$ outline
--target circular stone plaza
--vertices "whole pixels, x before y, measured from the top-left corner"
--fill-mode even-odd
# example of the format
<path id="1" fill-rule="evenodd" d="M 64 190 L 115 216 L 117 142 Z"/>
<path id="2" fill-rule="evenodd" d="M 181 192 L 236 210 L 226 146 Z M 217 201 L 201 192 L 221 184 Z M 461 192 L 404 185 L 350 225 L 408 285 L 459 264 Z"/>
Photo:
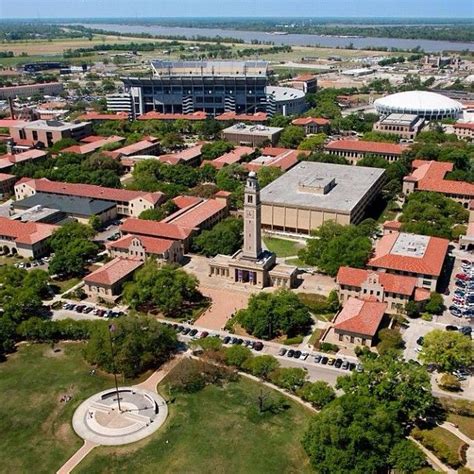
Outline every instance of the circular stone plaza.
<path id="1" fill-rule="evenodd" d="M 120 409 L 116 389 L 108 389 L 92 396 L 83 402 L 76 410 L 73 417 L 73 428 L 80 437 L 97 445 L 121 445 L 131 443 L 143 439 L 157 430 L 165 422 L 168 412 L 167 404 L 164 399 L 156 393 L 136 387 L 119 387 L 118 392 L 120 399 Z"/>
<path id="2" fill-rule="evenodd" d="M 412 114 L 430 120 L 439 120 L 447 118 L 457 118 L 462 112 L 462 104 L 443 95 L 427 91 L 408 91 L 389 95 L 374 101 L 374 107 L 379 114 L 385 116 L 393 113 L 408 114 Z"/>

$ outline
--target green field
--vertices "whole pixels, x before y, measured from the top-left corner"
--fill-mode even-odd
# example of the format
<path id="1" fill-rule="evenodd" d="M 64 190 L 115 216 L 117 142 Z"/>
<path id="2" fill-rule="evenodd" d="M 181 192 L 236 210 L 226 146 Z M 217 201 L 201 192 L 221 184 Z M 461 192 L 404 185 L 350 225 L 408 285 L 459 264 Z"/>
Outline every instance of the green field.
<path id="1" fill-rule="evenodd" d="M 263 241 L 269 250 L 273 252 L 279 257 L 289 257 L 296 256 L 301 248 L 303 248 L 303 245 L 297 242 L 289 240 L 279 238 L 264 236 Z"/>
<path id="2" fill-rule="evenodd" d="M 83 361 L 81 353 L 83 344 L 69 344 L 62 347 L 66 350 L 54 353 L 49 345 L 41 344 L 29 346 L 22 346 L 18 352 L 10 356 L 7 361 L 0 364 L 0 472 L 21 473 L 31 472 L 40 473 L 54 473 L 83 443 L 73 432 L 71 424 L 72 414 L 81 401 L 96 392 L 112 386 L 114 381 L 105 377 L 89 375 L 89 366 Z M 67 393 L 73 396 L 69 403 L 60 402 L 60 397 Z"/>
<path id="3" fill-rule="evenodd" d="M 210 386 L 195 394 L 179 394 L 174 404 L 170 405 L 170 415 L 164 427 L 148 439 L 128 446 L 112 448 L 96 448 L 73 472 L 153 472 L 206 473 L 212 465 L 213 472 L 272 473 L 310 472 L 308 460 L 301 446 L 301 438 L 311 414 L 307 409 L 291 402 L 284 412 L 255 417 L 257 398 L 261 389 L 260 385 L 245 378 L 222 387 Z M 63 344 L 61 352 L 54 352 L 48 344 L 24 345 L 0 365 L 0 472 L 18 473 L 23 472 L 48 473 L 55 472 L 83 443 L 73 432 L 71 422 L 75 408 L 90 395 L 113 385 L 111 378 L 89 375 L 89 367 L 82 359 L 82 344 Z M 65 403 L 59 400 L 65 394 L 72 394 L 72 401 Z M 277 398 L 280 394 L 273 393 L 272 398 Z"/>
<path id="4" fill-rule="evenodd" d="M 286 411 L 256 419 L 251 415 L 256 407 L 260 385 L 244 378 L 236 382 L 231 382 L 222 387 L 210 386 L 195 394 L 179 394 L 174 404 L 170 405 L 170 415 L 163 429 L 150 438 L 136 445 L 112 448 L 101 447 L 94 450 L 78 467 L 74 472 L 85 473 L 128 473 L 132 472 L 147 473 L 157 472 L 174 473 L 271 473 L 299 473 L 310 472 L 308 460 L 301 446 L 301 439 L 311 413 L 299 405 L 291 403 Z"/>

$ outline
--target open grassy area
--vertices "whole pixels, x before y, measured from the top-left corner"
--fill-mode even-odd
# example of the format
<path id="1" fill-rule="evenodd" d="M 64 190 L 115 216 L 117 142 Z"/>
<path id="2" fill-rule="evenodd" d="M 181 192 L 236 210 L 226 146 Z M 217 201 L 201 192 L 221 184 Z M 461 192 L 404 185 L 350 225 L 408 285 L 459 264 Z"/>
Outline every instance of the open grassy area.
<path id="1" fill-rule="evenodd" d="M 448 421 L 458 426 L 459 431 L 460 431 L 472 439 L 474 439 L 474 418 L 472 417 L 464 416 L 456 414 L 450 413 L 448 416 L 447 421 Z"/>
<path id="2" fill-rule="evenodd" d="M 274 237 L 264 236 L 263 241 L 269 250 L 273 252 L 279 257 L 285 257 L 296 256 L 303 245 L 297 242 L 289 240 Z"/>
<path id="3" fill-rule="evenodd" d="M 199 392 L 191 394 L 178 394 L 175 403 L 170 405 L 170 415 L 164 427 L 150 438 L 134 445 L 114 448 L 100 447 L 95 449 L 78 467 L 74 472 L 83 473 L 128 473 L 132 472 L 147 473 L 157 472 L 176 473 L 200 473 L 204 472 L 223 473 L 271 473 L 310 472 L 308 460 L 301 446 L 301 439 L 311 413 L 299 405 L 289 402 L 289 408 L 282 412 L 255 419 L 252 415 L 261 389 L 261 385 L 243 378 L 236 382 L 232 382 L 222 386 L 209 386 Z"/>
<path id="4" fill-rule="evenodd" d="M 57 287 L 57 292 L 61 294 L 69 290 L 81 281 L 81 279 L 79 278 L 69 278 L 71 279 L 63 280 L 53 280 L 52 286 Z"/>
<path id="5" fill-rule="evenodd" d="M 90 395 L 113 385 L 113 379 L 98 375 L 94 376 L 89 375 L 89 367 L 82 357 L 82 344 L 59 345 L 63 350 L 57 353 L 52 351 L 50 346 L 45 344 L 28 346 L 24 345 L 5 362 L 0 364 L 0 471 L 14 473 L 26 472 L 47 473 L 56 472 L 67 459 L 81 446 L 82 442 L 74 433 L 71 424 L 72 416 L 76 407 Z M 60 402 L 61 396 L 67 393 L 73 396 L 69 403 Z"/>

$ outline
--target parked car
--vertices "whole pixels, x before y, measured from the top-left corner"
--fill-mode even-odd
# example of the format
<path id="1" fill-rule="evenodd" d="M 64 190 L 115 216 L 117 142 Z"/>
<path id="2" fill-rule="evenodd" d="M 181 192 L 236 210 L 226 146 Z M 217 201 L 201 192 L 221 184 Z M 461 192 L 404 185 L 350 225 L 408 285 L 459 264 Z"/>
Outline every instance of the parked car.
<path id="1" fill-rule="evenodd" d="M 256 341 L 253 346 L 253 349 L 256 351 L 261 351 L 263 349 L 264 345 L 262 342 L 258 341 Z"/>
<path id="2" fill-rule="evenodd" d="M 335 360 L 334 358 L 330 358 L 328 362 L 328 365 L 331 366 L 335 364 Z"/>
<path id="3" fill-rule="evenodd" d="M 289 349 L 291 350 L 288 350 L 287 355 L 287 357 L 292 358 L 294 355 L 295 351 L 293 349 Z"/>
<path id="4" fill-rule="evenodd" d="M 350 366 L 349 367 L 349 362 L 347 361 L 343 361 L 341 367 L 344 370 L 348 370 Z"/>
<path id="5" fill-rule="evenodd" d="M 472 327 L 468 326 L 464 326 L 459 328 L 459 332 L 467 336 L 471 336 L 472 332 Z"/>
<path id="6" fill-rule="evenodd" d="M 315 364 L 316 363 L 319 363 L 321 361 L 322 357 L 321 355 L 317 354 L 314 359 Z"/>
<path id="7" fill-rule="evenodd" d="M 340 368 L 341 367 L 343 362 L 342 359 L 338 359 L 340 358 L 336 359 L 334 366 L 337 368 Z"/>
<path id="8" fill-rule="evenodd" d="M 200 335 L 200 338 L 203 339 L 207 337 L 208 337 L 209 333 L 207 331 L 203 331 Z"/>
<path id="9" fill-rule="evenodd" d="M 287 349 L 283 348 L 281 348 L 278 353 L 279 356 L 283 356 L 287 353 Z"/>
<path id="10" fill-rule="evenodd" d="M 294 358 L 299 359 L 301 356 L 302 352 L 298 350 L 295 350 Z"/>
<path id="11" fill-rule="evenodd" d="M 464 273 L 460 273 L 455 275 L 455 278 L 464 281 L 469 281 L 471 277 Z"/>
<path id="12" fill-rule="evenodd" d="M 321 364 L 325 365 L 328 364 L 329 359 L 328 358 L 327 356 L 323 356 L 321 360 Z"/>
<path id="13" fill-rule="evenodd" d="M 191 329 L 192 328 L 186 327 L 184 327 L 181 333 L 184 335 L 186 335 L 190 333 Z"/>
<path id="14" fill-rule="evenodd" d="M 192 329 L 189 334 L 189 336 L 194 337 L 198 332 L 198 330 L 196 329 Z"/>
<path id="15" fill-rule="evenodd" d="M 302 352 L 301 356 L 300 357 L 301 360 L 306 360 L 308 358 L 309 354 L 306 352 Z"/>
<path id="16" fill-rule="evenodd" d="M 225 344 L 229 344 L 231 340 L 231 337 L 229 336 L 225 336 L 223 340 L 224 345 Z"/>
<path id="17" fill-rule="evenodd" d="M 458 331 L 458 327 L 453 325 L 447 325 L 445 328 L 446 331 Z"/>
<path id="18" fill-rule="evenodd" d="M 416 343 L 421 346 L 422 346 L 424 342 L 424 338 L 425 337 L 421 336 L 417 339 Z"/>

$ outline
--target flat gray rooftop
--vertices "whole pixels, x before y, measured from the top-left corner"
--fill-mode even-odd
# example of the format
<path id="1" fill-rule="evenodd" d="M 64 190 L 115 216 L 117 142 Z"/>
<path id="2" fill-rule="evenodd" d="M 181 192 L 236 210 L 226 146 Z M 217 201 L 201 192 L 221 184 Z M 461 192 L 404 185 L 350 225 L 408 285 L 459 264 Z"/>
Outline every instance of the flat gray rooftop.
<path id="1" fill-rule="evenodd" d="M 18 128 L 31 129 L 38 130 L 36 129 L 51 131 L 59 131 L 72 130 L 83 127 L 85 125 L 90 123 L 88 122 L 82 122 L 76 123 L 68 122 L 64 122 L 56 120 L 35 120 L 37 121 L 28 122 L 25 124 L 18 127 Z"/>
<path id="2" fill-rule="evenodd" d="M 273 135 L 282 131 L 284 128 L 276 127 L 269 127 L 262 125 L 247 125 L 242 123 L 238 123 L 234 125 L 223 130 L 223 133 L 230 133 L 245 134 L 260 135 L 264 136 Z"/>
<path id="3" fill-rule="evenodd" d="M 390 253 L 394 255 L 422 258 L 426 251 L 430 238 L 427 236 L 415 234 L 401 233 L 398 237 L 391 250 Z"/>
<path id="4" fill-rule="evenodd" d="M 302 162 L 261 190 L 261 200 L 263 204 L 269 204 L 350 213 L 384 174 L 385 169 L 314 162 Z"/>
<path id="5" fill-rule="evenodd" d="M 379 121 L 384 124 L 403 125 L 408 126 L 418 121 L 418 116 L 414 114 L 392 113 Z"/>

